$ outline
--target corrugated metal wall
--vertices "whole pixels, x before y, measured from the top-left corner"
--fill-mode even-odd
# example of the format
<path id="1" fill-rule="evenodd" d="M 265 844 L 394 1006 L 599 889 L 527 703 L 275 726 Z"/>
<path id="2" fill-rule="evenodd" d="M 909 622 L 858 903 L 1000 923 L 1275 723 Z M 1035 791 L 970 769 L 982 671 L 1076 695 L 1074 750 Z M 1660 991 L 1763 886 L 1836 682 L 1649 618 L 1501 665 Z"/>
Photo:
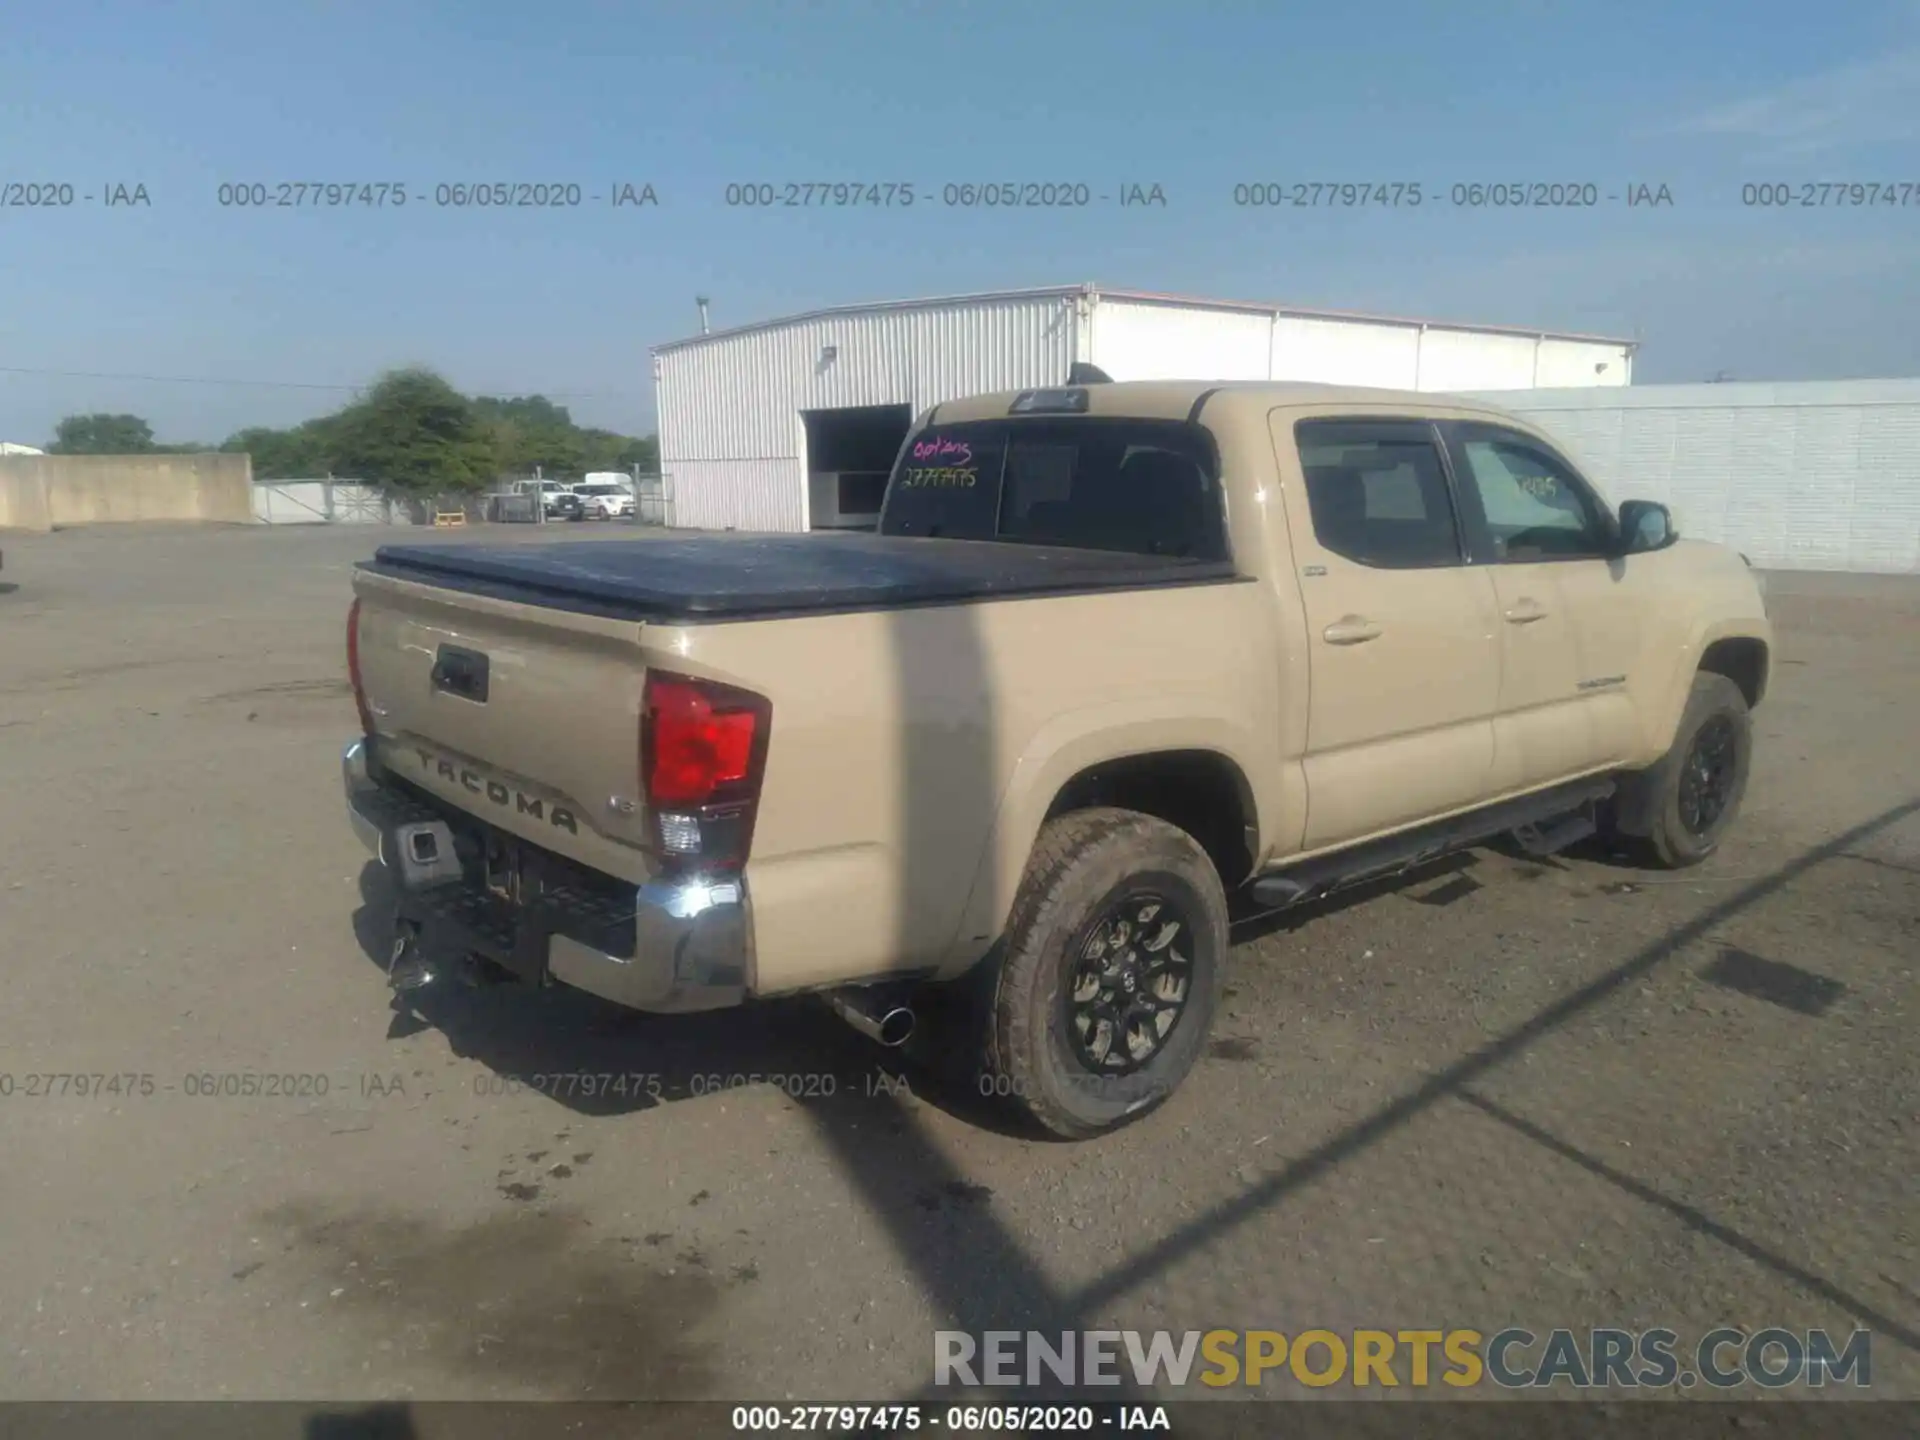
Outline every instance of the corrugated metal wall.
<path id="1" fill-rule="evenodd" d="M 1625 345 L 1354 318 L 1313 316 L 1120 299 L 1102 296 L 1091 314 L 1091 360 L 1118 380 L 1154 379 L 1297 380 L 1434 391 L 1524 388 L 1540 383 L 1625 386 L 1630 379 L 1630 351 Z"/>
<path id="2" fill-rule="evenodd" d="M 663 486 L 672 499 L 668 522 L 678 528 L 795 531 L 806 529 L 804 457 L 798 454 L 783 458 L 723 460 L 685 459 L 663 461 Z"/>
<path id="3" fill-rule="evenodd" d="M 1272 379 L 1342 384 L 1387 385 L 1417 389 L 1420 337 L 1417 328 L 1359 324 L 1325 319 L 1288 316 L 1276 320 L 1272 340 Z"/>
<path id="4" fill-rule="evenodd" d="M 679 527 L 793 530 L 807 528 L 804 410 L 907 403 L 916 411 L 966 394 L 1061 383 L 1075 358 L 1091 360 L 1117 379 L 1311 380 L 1424 390 L 1501 389 L 1533 385 L 1537 374 L 1565 384 L 1624 386 L 1630 377 L 1630 351 L 1622 345 L 1147 299 L 1045 291 L 858 309 L 805 317 L 666 347 L 654 355 L 662 463 Z"/>
<path id="5" fill-rule="evenodd" d="M 1529 385 L 1546 388 L 1589 387 L 1609 388 L 1624 387 L 1630 383 L 1632 354 L 1627 348 L 1550 338 L 1540 341 L 1534 378 Z"/>
<path id="6" fill-rule="evenodd" d="M 990 299 L 926 308 L 884 308 L 820 316 L 666 349 L 655 357 L 662 468 L 674 499 L 674 524 L 685 527 L 794 530 L 805 528 L 805 437 L 800 411 L 904 403 L 916 410 L 970 393 L 1062 382 L 1075 355 L 1074 300 L 1058 295 Z"/>
<path id="7" fill-rule="evenodd" d="M 1137 303 L 1101 297 L 1090 316 L 1090 360 L 1118 381 L 1204 378 L 1228 381 L 1263 380 L 1270 378 L 1274 338 L 1271 314 L 1196 309 L 1177 305 Z"/>
<path id="8" fill-rule="evenodd" d="M 1561 440 L 1574 460 L 1617 502 L 1629 498 L 1655 499 L 1673 508 L 1681 533 L 1734 546 L 1760 567 L 1908 573 L 1920 570 L 1920 380 L 1764 384 L 1725 384 L 1637 387 L 1625 391 L 1555 390 L 1487 394 L 1484 398 L 1525 415 Z"/>
<path id="9" fill-rule="evenodd" d="M 1419 374 L 1413 388 L 1422 390 L 1495 389 L 1523 388 L 1532 384 L 1538 341 L 1533 337 L 1431 330 L 1420 334 Z"/>

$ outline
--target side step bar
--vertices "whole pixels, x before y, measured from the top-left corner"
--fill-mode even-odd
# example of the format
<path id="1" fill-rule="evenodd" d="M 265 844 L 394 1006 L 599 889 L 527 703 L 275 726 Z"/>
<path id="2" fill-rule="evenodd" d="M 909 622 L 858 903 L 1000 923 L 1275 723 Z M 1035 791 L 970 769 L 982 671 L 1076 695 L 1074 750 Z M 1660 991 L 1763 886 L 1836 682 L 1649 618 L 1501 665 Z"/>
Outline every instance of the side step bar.
<path id="1" fill-rule="evenodd" d="M 1512 832 L 1527 854 L 1550 854 L 1594 833 L 1597 825 L 1589 809 L 1613 794 L 1616 781 L 1605 778 L 1576 782 L 1495 805 L 1260 875 L 1249 887 L 1255 901 L 1274 910 L 1297 905 L 1347 887 L 1397 874 L 1456 850 Z"/>
<path id="2" fill-rule="evenodd" d="M 1597 833 L 1598 825 L 1590 812 L 1583 810 L 1554 820 L 1517 827 L 1512 834 L 1523 852 L 1531 856 L 1542 857 L 1556 853 Z"/>

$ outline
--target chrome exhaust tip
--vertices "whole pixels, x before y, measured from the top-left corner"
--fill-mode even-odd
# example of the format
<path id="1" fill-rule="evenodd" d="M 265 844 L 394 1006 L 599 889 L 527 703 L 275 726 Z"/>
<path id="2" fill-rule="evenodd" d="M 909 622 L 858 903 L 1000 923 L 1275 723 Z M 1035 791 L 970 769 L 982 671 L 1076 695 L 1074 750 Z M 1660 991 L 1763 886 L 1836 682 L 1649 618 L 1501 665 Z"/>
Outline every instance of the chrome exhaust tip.
<path id="1" fill-rule="evenodd" d="M 885 1047 L 894 1048 L 904 1045 L 914 1032 L 917 1017 L 912 1008 L 892 998 L 858 987 L 828 992 L 825 998 L 830 1008 L 854 1029 Z"/>

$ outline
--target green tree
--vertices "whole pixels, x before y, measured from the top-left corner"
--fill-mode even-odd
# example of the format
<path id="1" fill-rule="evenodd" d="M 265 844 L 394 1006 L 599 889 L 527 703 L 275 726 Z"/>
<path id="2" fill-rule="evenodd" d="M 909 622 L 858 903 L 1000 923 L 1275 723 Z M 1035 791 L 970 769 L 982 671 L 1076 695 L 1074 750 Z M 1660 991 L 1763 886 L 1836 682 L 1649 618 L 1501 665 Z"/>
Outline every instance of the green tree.
<path id="1" fill-rule="evenodd" d="M 623 438 L 626 442 L 617 454 L 617 468 L 630 469 L 638 468 L 641 473 L 656 474 L 660 471 L 659 441 L 656 435 Z"/>
<path id="2" fill-rule="evenodd" d="M 523 397 L 478 397 L 473 406 L 493 437 L 498 468 L 502 474 L 526 474 L 536 467 L 555 475 L 578 475 L 587 470 L 584 434 L 574 423 L 567 408 L 538 395 Z"/>
<path id="3" fill-rule="evenodd" d="M 466 399 L 430 371 L 410 370 L 389 374 L 353 405 L 286 430 L 252 426 L 234 433 L 219 448 L 226 452 L 251 454 L 256 479 L 294 479 L 333 476 L 389 484 L 404 491 L 419 483 L 430 490 L 469 487 L 499 477 L 528 475 L 537 467 L 554 477 L 577 476 L 593 470 L 658 470 L 658 440 L 576 425 L 567 408 L 539 395 Z M 377 472 L 375 467 L 399 464 L 398 476 L 427 474 L 435 456 L 452 467 L 445 476 L 410 481 Z M 477 466 L 480 479 L 458 480 Z"/>
<path id="4" fill-rule="evenodd" d="M 574 429 L 574 425 L 568 409 L 541 396 L 504 398 L 487 396 L 477 397 L 474 402 L 476 412 L 485 417 L 510 419 L 527 429 L 537 431 L 562 431 Z"/>
<path id="5" fill-rule="evenodd" d="M 255 479 L 301 479 L 320 478 L 338 471 L 333 459 L 333 417 L 320 417 L 288 430 L 277 430 L 267 427 L 249 427 L 228 438 L 220 447 L 224 452 L 250 454 Z"/>
<path id="6" fill-rule="evenodd" d="M 479 421 L 487 443 L 494 473 L 500 476 L 531 472 L 533 461 L 529 458 L 534 448 L 518 424 L 508 418 L 482 415 Z"/>
<path id="7" fill-rule="evenodd" d="M 472 403 L 433 371 L 413 367 L 384 374 L 361 398 L 331 419 L 335 463 L 340 470 L 399 492 L 420 495 L 482 488 L 495 474 L 494 446 Z"/>
<path id="8" fill-rule="evenodd" d="M 70 455 L 135 454 L 156 452 L 152 428 L 144 419 L 130 414 L 93 413 L 69 416 L 58 422 L 55 438 L 48 447 L 48 453 Z"/>
<path id="9" fill-rule="evenodd" d="M 594 471 L 618 470 L 631 471 L 637 466 L 644 473 L 658 472 L 658 444 L 654 437 L 633 437 L 599 429 L 583 430 L 585 456 L 584 469 Z"/>

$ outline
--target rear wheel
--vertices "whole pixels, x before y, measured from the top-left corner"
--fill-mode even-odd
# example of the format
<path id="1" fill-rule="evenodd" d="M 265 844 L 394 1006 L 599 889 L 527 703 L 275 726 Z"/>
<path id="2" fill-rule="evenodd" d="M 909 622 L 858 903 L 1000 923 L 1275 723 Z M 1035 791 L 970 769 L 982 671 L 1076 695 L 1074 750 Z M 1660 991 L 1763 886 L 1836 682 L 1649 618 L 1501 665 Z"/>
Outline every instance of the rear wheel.
<path id="1" fill-rule="evenodd" d="M 1634 847 L 1656 865 L 1676 870 L 1698 864 L 1714 853 L 1739 812 L 1750 770 L 1752 746 L 1751 715 L 1739 686 L 1725 676 L 1703 672 L 1695 677 L 1690 698 L 1671 749 L 1652 769 L 1630 778 L 1645 834 L 1633 839 Z"/>
<path id="2" fill-rule="evenodd" d="M 1079 1140 L 1116 1128 L 1157 1108 L 1192 1070 L 1212 1025 L 1227 946 L 1227 901 L 1212 863 L 1192 836 L 1152 816 L 1115 809 L 1093 809 L 1060 817 L 1043 829 L 1014 905 L 1008 932 L 993 980 L 981 1088 L 1008 1099 L 1057 1136 Z"/>

